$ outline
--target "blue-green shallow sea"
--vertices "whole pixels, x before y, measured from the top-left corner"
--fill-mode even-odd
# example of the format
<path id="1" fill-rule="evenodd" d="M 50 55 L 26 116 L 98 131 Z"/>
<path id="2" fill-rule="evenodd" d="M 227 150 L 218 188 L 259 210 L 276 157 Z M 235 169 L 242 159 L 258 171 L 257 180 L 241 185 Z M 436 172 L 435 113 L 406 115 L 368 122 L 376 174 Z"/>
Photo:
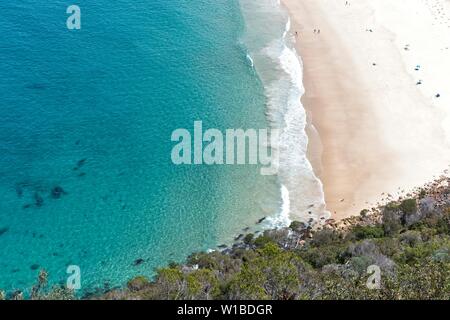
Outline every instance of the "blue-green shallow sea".
<path id="1" fill-rule="evenodd" d="M 266 128 L 264 88 L 246 56 L 245 46 L 240 40 L 244 31 L 244 23 L 237 0 L 154 0 L 76 1 L 81 8 L 82 30 L 68 30 L 66 9 L 72 1 L 0 1 L 0 288 L 5 290 L 24 289 L 32 284 L 41 268 L 49 270 L 51 282 L 65 281 L 67 265 L 80 265 L 83 293 L 104 286 L 120 286 L 130 277 L 140 274 L 151 276 L 156 268 L 169 262 L 182 260 L 192 251 L 208 249 L 229 241 L 246 226 L 253 226 L 258 219 L 277 210 L 280 198 L 276 178 L 260 176 L 258 166 L 174 166 L 171 161 L 171 132 L 178 128 L 192 129 L 194 120 L 202 120 L 206 128 Z M 51 195 L 51 190 L 59 186 L 66 192 L 57 199 Z M 132 266 L 136 258 L 145 260 L 138 266 Z"/>

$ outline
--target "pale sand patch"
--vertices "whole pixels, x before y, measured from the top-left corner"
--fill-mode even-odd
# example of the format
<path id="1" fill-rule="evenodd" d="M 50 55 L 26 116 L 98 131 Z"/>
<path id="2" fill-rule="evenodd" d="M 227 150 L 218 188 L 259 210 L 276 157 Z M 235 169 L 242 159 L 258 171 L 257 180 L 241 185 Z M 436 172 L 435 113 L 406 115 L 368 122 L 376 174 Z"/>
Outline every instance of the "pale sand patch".
<path id="1" fill-rule="evenodd" d="M 302 101 L 320 137 L 321 143 L 308 127 L 311 148 L 309 156 L 316 172 L 323 182 L 328 209 L 339 219 L 354 215 L 383 199 L 382 193 L 400 195 L 402 190 L 408 190 L 421 185 L 442 173 L 450 164 L 450 50 L 450 21 L 449 0 L 355 0 L 346 5 L 346 0 L 282 0 L 291 15 L 293 35 L 297 31 L 297 50 L 304 63 L 304 82 L 306 93 Z M 320 29 L 320 34 L 314 33 L 313 29 Z M 420 65 L 419 71 L 415 70 L 416 65 Z"/>

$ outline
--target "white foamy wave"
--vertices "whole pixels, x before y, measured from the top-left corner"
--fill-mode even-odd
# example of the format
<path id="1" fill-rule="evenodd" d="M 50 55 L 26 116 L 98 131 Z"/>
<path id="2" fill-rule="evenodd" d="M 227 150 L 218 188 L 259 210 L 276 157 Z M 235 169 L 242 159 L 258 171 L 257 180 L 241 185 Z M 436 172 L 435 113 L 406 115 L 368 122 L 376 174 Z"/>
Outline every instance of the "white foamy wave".
<path id="1" fill-rule="evenodd" d="M 269 226 L 269 228 L 278 228 L 285 227 L 289 226 L 292 221 L 291 222 L 290 215 L 290 203 L 289 190 L 283 185 L 281 185 L 281 209 L 280 213 L 275 215 L 268 218 L 267 219 L 267 223 Z"/>
<path id="2" fill-rule="evenodd" d="M 330 216 L 326 210 L 322 185 L 319 179 L 315 176 L 312 166 L 307 158 L 308 138 L 306 133 L 307 121 L 306 112 L 301 103 L 301 98 L 304 93 L 302 63 L 291 42 L 294 37 L 290 37 L 291 22 L 287 14 L 281 7 L 278 1 L 270 0 L 241 0 L 241 4 L 246 21 L 248 31 L 245 42 L 253 58 L 255 69 L 260 77 L 264 86 L 267 102 L 267 108 L 266 115 L 271 127 L 280 130 L 280 143 L 275 147 L 280 156 L 278 177 L 282 201 L 280 210 L 271 220 L 285 223 L 291 219 L 299 220 L 306 223 L 313 223 Z"/>
<path id="3" fill-rule="evenodd" d="M 285 30 L 283 34 L 283 39 L 287 39 L 286 38 L 291 28 L 291 21 L 289 17 L 288 17 Z"/>
<path id="4" fill-rule="evenodd" d="M 249 55 L 251 54 L 247 54 L 246 57 L 249 62 L 251 66 L 251 68 L 254 68 L 254 62 L 251 56 Z"/>

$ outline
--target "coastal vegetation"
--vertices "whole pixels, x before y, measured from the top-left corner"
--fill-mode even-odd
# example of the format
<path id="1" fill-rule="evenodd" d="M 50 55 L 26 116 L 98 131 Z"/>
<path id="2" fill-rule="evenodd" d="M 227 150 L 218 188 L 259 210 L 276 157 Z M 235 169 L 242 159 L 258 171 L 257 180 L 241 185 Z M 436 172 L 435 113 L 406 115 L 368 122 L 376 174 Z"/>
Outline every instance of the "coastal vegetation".
<path id="1" fill-rule="evenodd" d="M 448 180 L 443 179 L 405 199 L 400 199 L 371 210 L 364 210 L 360 215 L 337 222 L 330 220 L 317 229 L 295 221 L 287 228 L 266 231 L 260 236 L 248 234 L 231 247 L 220 251 L 193 253 L 183 265 L 174 263 L 157 271 L 153 280 L 140 276 L 130 280 L 124 288 L 116 288 L 100 294 L 83 297 L 87 299 L 169 299 L 173 300 L 236 299 L 297 299 L 301 300 L 316 299 L 386 299 L 390 300 L 411 299 L 450 299 L 450 190 Z M 46 290 L 47 274 L 42 271 L 38 283 L 32 290 L 31 299 L 74 299 L 73 293 L 60 287 Z M 367 285 L 373 278 L 373 265 L 380 270 L 378 287 Z M 17 294 L 8 296 L 14 299 L 18 298 Z M 2 297 L 8 297 L 3 292 Z"/>

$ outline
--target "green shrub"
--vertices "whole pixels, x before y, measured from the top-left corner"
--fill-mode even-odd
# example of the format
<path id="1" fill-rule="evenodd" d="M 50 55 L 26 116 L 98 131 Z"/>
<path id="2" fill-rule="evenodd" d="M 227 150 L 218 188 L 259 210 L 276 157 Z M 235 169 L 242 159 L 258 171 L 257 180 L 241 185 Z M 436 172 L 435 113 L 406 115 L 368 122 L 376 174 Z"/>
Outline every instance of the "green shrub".
<path id="1" fill-rule="evenodd" d="M 386 236 L 392 236 L 399 232 L 402 228 L 402 226 L 400 218 L 397 213 L 391 210 L 392 209 L 386 209 L 386 207 L 383 213 L 383 229 Z"/>
<path id="2" fill-rule="evenodd" d="M 334 230 L 327 229 L 323 229 L 315 233 L 312 242 L 313 245 L 318 247 L 320 246 L 324 246 L 339 242 L 341 239 L 339 233 Z"/>
<path id="3" fill-rule="evenodd" d="M 306 227 L 306 225 L 302 222 L 297 221 L 293 221 L 290 225 L 289 228 L 294 231 L 300 231 L 305 229 Z"/>
<path id="4" fill-rule="evenodd" d="M 249 254 L 245 249 L 240 256 L 240 252 L 236 252 L 235 256 L 231 256 L 223 253 L 219 251 L 215 251 L 208 253 L 199 253 L 191 255 L 188 260 L 188 265 L 197 265 L 199 269 L 206 269 L 219 271 L 221 273 L 226 273 L 231 272 L 239 268 L 240 261 L 238 260 L 244 259 L 244 254 Z"/>
<path id="5" fill-rule="evenodd" d="M 270 243 L 274 243 L 274 242 L 270 237 L 263 235 L 261 236 L 260 236 L 254 241 L 254 245 L 259 248 L 264 247 L 266 245 Z"/>
<path id="6" fill-rule="evenodd" d="M 408 214 L 412 214 L 416 212 L 417 212 L 417 204 L 416 199 L 407 199 L 405 200 L 400 203 L 399 208 L 403 213 Z"/>
<path id="7" fill-rule="evenodd" d="M 384 207 L 385 210 L 392 211 L 398 211 L 400 208 L 399 204 L 397 202 L 393 201 L 389 203 Z"/>
<path id="8" fill-rule="evenodd" d="M 248 234 L 244 237 L 243 242 L 248 245 L 252 244 L 254 239 L 254 234 L 250 233 Z"/>
<path id="9" fill-rule="evenodd" d="M 319 269 L 326 265 L 344 262 L 340 259 L 342 259 L 344 255 L 344 251 L 342 246 L 334 246 L 326 246 L 318 248 L 317 247 L 313 247 L 302 250 L 299 253 L 303 260 L 309 263 L 313 268 Z"/>
<path id="10" fill-rule="evenodd" d="M 370 257 L 364 256 L 360 256 L 356 257 L 352 257 L 349 262 L 349 263 L 354 271 L 355 270 L 359 274 L 365 274 L 368 266 L 372 265 L 372 260 Z"/>
<path id="11" fill-rule="evenodd" d="M 130 291 L 139 291 L 143 289 L 148 285 L 149 285 L 149 281 L 146 277 L 142 276 L 138 276 L 132 279 L 133 280 L 128 281 L 127 286 Z"/>
<path id="12" fill-rule="evenodd" d="M 380 238 L 382 239 L 377 239 L 376 242 L 377 246 L 382 254 L 389 257 L 393 257 L 397 255 L 401 250 L 401 247 L 397 239 L 391 238 Z"/>
<path id="13" fill-rule="evenodd" d="M 230 299 L 276 299 L 283 300 L 296 298 L 300 283 L 299 271 L 303 268 L 303 263 L 300 258 L 291 252 L 283 250 L 273 243 L 269 243 L 262 248 L 257 250 L 258 256 L 244 264 L 240 272 L 235 277 L 227 288 L 226 296 Z"/>
<path id="14" fill-rule="evenodd" d="M 382 227 L 380 226 L 356 226 L 352 231 L 352 235 L 358 240 L 380 238 L 384 237 L 384 231 Z"/>
<path id="15" fill-rule="evenodd" d="M 422 240 L 421 233 L 417 231 L 413 230 L 410 230 L 404 233 L 399 236 L 399 240 L 402 244 L 407 245 L 411 247 L 413 247 L 417 245 L 422 242 Z"/>

